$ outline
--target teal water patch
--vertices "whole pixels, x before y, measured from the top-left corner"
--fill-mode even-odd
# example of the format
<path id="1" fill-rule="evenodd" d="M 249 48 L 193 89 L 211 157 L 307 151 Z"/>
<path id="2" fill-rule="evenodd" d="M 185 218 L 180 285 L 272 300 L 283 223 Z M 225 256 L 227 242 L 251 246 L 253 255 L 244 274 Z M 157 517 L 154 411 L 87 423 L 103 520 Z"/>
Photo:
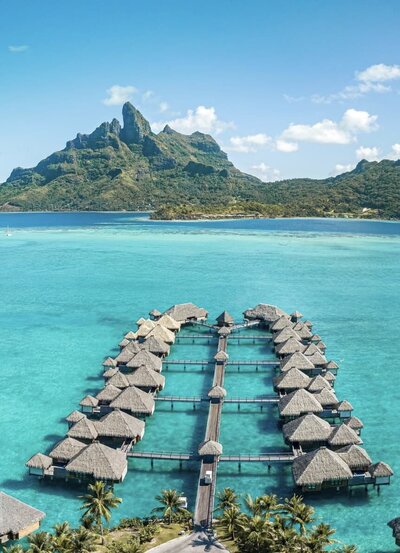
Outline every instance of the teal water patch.
<path id="1" fill-rule="evenodd" d="M 394 224 L 348 221 L 318 222 L 283 222 L 271 226 L 262 221 L 249 223 L 152 223 L 132 216 L 110 215 L 97 221 L 82 213 L 71 222 L 57 225 L 57 216 L 39 228 L 31 215 L 18 215 L 13 221 L 0 214 L 0 224 L 12 227 L 12 237 L 0 236 L 0 282 L 1 422 L 0 488 L 47 512 L 44 528 L 66 519 L 77 523 L 82 489 L 68 488 L 59 483 L 40 483 L 27 476 L 24 463 L 35 451 L 46 451 L 66 432 L 65 416 L 77 407 L 84 394 L 97 391 L 103 386 L 101 362 L 105 355 L 114 354 L 123 334 L 153 307 L 164 309 L 175 303 L 191 301 L 208 308 L 213 319 L 225 308 L 239 321 L 243 310 L 261 301 L 279 305 L 286 310 L 301 309 L 327 344 L 329 357 L 338 361 L 341 367 L 336 385 L 338 398 L 350 400 L 365 425 L 361 438 L 373 461 L 384 460 L 399 474 L 397 407 L 400 399 L 395 382 L 400 370 L 395 329 L 399 327 L 400 238 Z M 356 543 L 362 552 L 378 553 L 397 551 L 386 521 L 400 514 L 400 494 L 396 475 L 391 486 L 382 489 L 381 495 L 361 490 L 353 495 L 309 496 L 309 500 L 317 509 L 317 514 L 337 528 L 340 540 Z M 156 504 L 154 497 L 162 488 L 173 487 L 185 493 L 193 507 L 198 471 L 196 463 L 179 468 L 178 462 L 156 462 L 152 470 L 150 462 L 133 460 L 126 481 L 115 489 L 124 501 L 116 517 L 148 514 Z M 204 434 L 207 409 L 157 404 L 156 413 L 148 422 L 144 439 L 138 446 L 141 450 L 194 449 Z M 221 437 L 225 450 L 234 453 L 245 449 L 254 452 L 284 447 L 273 406 L 261 412 L 257 406 L 247 407 L 238 415 L 236 405 L 224 406 Z M 293 492 L 290 467 L 268 467 L 256 464 L 243 466 L 220 464 L 218 487 L 231 485 L 241 493 L 277 493 L 280 497 Z M 272 393 L 272 369 L 256 371 L 241 367 L 240 372 L 232 367 L 227 370 L 225 385 L 231 396 Z M 164 373 L 167 379 L 165 394 L 198 395 L 207 392 L 213 372 L 172 366 Z M 214 345 L 181 343 L 172 348 L 171 358 L 210 357 Z M 232 345 L 229 351 L 232 358 L 271 357 L 267 344 Z"/>

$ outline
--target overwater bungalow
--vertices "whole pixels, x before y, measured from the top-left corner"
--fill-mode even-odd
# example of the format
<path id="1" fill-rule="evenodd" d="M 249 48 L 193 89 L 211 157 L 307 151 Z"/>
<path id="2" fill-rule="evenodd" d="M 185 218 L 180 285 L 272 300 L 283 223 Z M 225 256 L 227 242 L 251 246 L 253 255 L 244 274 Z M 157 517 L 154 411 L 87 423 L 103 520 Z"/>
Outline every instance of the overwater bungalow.
<path id="1" fill-rule="evenodd" d="M 285 327 L 285 328 L 273 334 L 273 343 L 276 345 L 283 343 L 292 338 L 300 342 L 301 342 L 301 337 L 293 329 L 289 327 Z"/>
<path id="2" fill-rule="evenodd" d="M 304 349 L 303 350 L 303 354 L 312 362 L 315 367 L 324 367 L 327 365 L 327 361 L 325 357 L 321 351 L 316 345 L 311 343 Z"/>
<path id="3" fill-rule="evenodd" d="M 110 378 L 115 375 L 115 374 L 119 372 L 119 370 L 116 366 L 116 368 L 110 368 L 103 372 L 103 376 L 105 380 L 109 379 Z"/>
<path id="4" fill-rule="evenodd" d="M 153 336 L 159 339 L 168 344 L 172 344 L 174 343 L 176 338 L 175 333 L 167 328 L 160 324 L 158 324 L 146 334 L 145 337 L 147 339 Z"/>
<path id="5" fill-rule="evenodd" d="M 325 388 L 329 390 L 333 390 L 331 385 L 327 379 L 321 375 L 317 375 L 311 379 L 309 385 L 307 389 L 311 392 L 317 392 Z"/>
<path id="6" fill-rule="evenodd" d="M 300 488 L 302 492 L 317 491 L 326 488 L 334 488 L 338 489 L 348 487 L 349 483 L 353 476 L 351 469 L 338 453 L 332 451 L 324 446 L 323 447 L 295 458 L 293 462 L 292 469 L 293 478 L 296 485 Z"/>
<path id="7" fill-rule="evenodd" d="M 109 405 L 121 392 L 121 388 L 114 385 L 109 381 L 106 385 L 96 396 L 99 402 L 99 406 L 105 405 Z"/>
<path id="8" fill-rule="evenodd" d="M 11 540 L 17 540 L 25 537 L 39 528 L 41 520 L 45 517 L 45 513 L 32 507 L 25 503 L 3 492 L 0 492 L 0 544 L 4 544 Z"/>
<path id="9" fill-rule="evenodd" d="M 211 400 L 212 403 L 218 403 L 222 401 L 226 396 L 227 395 L 227 391 L 223 387 L 216 385 L 209 390 L 209 391 L 207 395 Z"/>
<path id="10" fill-rule="evenodd" d="M 336 379 L 336 377 L 332 372 L 328 371 L 327 372 L 323 372 L 323 376 L 328 383 L 333 387 Z"/>
<path id="11" fill-rule="evenodd" d="M 110 407 L 114 409 L 117 408 L 137 416 L 148 416 L 154 414 L 155 404 L 153 396 L 134 386 L 130 386 L 122 391 L 119 396 L 111 402 Z"/>
<path id="12" fill-rule="evenodd" d="M 52 458 L 54 464 L 61 465 L 66 464 L 81 451 L 87 446 L 87 444 L 74 438 L 70 437 L 67 437 L 57 443 L 51 451 L 48 456 Z"/>
<path id="13" fill-rule="evenodd" d="M 32 475 L 42 477 L 48 475 L 53 475 L 52 467 L 53 461 L 51 457 L 42 453 L 36 453 L 27 461 L 26 465 L 29 470 L 29 474 Z"/>
<path id="14" fill-rule="evenodd" d="M 270 329 L 273 332 L 278 332 L 284 329 L 285 328 L 292 328 L 294 327 L 294 323 L 287 317 L 289 316 L 280 316 L 275 322 L 271 324 Z"/>
<path id="15" fill-rule="evenodd" d="M 329 388 L 324 387 L 318 391 L 313 393 L 314 396 L 322 406 L 323 406 L 324 410 L 333 410 L 338 406 L 339 402 L 333 390 Z"/>
<path id="16" fill-rule="evenodd" d="M 123 373 L 119 371 L 113 375 L 110 379 L 109 378 L 107 384 L 108 386 L 112 385 L 114 387 L 121 389 L 127 388 L 130 384 L 129 385 L 128 375 Z M 99 395 L 95 396 L 99 399 Z"/>
<path id="17" fill-rule="evenodd" d="M 169 315 L 176 321 L 182 324 L 199 321 L 204 321 L 207 319 L 208 313 L 205 309 L 201 308 L 196 305 L 192 303 L 185 303 L 181 304 L 178 304 L 171 307 L 164 312 L 164 314 Z"/>
<path id="18" fill-rule="evenodd" d="M 390 484 L 390 479 L 393 474 L 393 471 L 389 465 L 381 461 L 371 465 L 368 470 L 372 478 L 374 478 L 375 484 L 379 486 L 382 485 L 386 485 Z"/>
<path id="19" fill-rule="evenodd" d="M 219 327 L 218 334 L 220 336 L 227 336 L 231 334 L 231 329 L 229 327 L 225 326 L 224 326 L 220 328 Z"/>
<path id="20" fill-rule="evenodd" d="M 278 406 L 280 417 L 286 420 L 290 420 L 305 414 L 314 413 L 320 413 L 324 410 L 322 406 L 313 394 L 302 388 L 282 397 L 279 401 Z"/>
<path id="21" fill-rule="evenodd" d="M 176 332 L 180 331 L 181 327 L 181 323 L 180 322 L 175 320 L 174 318 L 167 314 L 164 314 L 159 318 L 157 322 L 169 330 Z"/>
<path id="22" fill-rule="evenodd" d="M 283 425 L 282 429 L 285 441 L 289 444 L 296 448 L 300 447 L 305 450 L 313 449 L 326 444 L 332 432 L 332 427 L 328 422 L 320 417 L 313 414 L 306 414 Z"/>
<path id="23" fill-rule="evenodd" d="M 350 445 L 359 445 L 363 443 L 358 434 L 346 424 L 341 424 L 337 426 L 334 426 L 330 435 L 328 439 L 328 444 L 330 448 L 334 450 Z"/>
<path id="24" fill-rule="evenodd" d="M 313 324 L 311 321 L 307 320 L 305 322 L 304 320 L 304 325 L 308 327 L 311 331 Z"/>
<path id="25" fill-rule="evenodd" d="M 280 369 L 282 372 L 287 371 L 293 368 L 312 374 L 316 369 L 312 362 L 305 356 L 300 352 L 296 352 L 292 354 L 284 357 L 280 362 Z"/>
<path id="26" fill-rule="evenodd" d="M 305 373 L 296 368 L 293 368 L 289 370 L 282 373 L 274 379 L 274 389 L 279 392 L 289 393 L 301 388 L 308 388 L 310 384 L 311 380 Z"/>
<path id="27" fill-rule="evenodd" d="M 337 409 L 339 416 L 342 419 L 348 419 L 352 416 L 353 407 L 349 401 L 345 400 L 342 401 L 338 403 Z"/>
<path id="28" fill-rule="evenodd" d="M 289 315 L 284 311 L 278 307 L 273 305 L 267 304 L 259 304 L 252 308 L 248 309 L 243 312 L 244 318 L 247 320 L 259 320 L 265 323 L 267 327 L 269 327 L 282 316 L 289 318 Z"/>
<path id="29" fill-rule="evenodd" d="M 85 417 L 70 427 L 67 433 L 68 437 L 87 442 L 91 442 L 97 439 L 99 435 L 94 421 Z"/>
<path id="30" fill-rule="evenodd" d="M 130 331 L 129 332 L 125 334 L 124 338 L 129 341 L 133 341 L 136 340 L 136 332 Z"/>
<path id="31" fill-rule="evenodd" d="M 71 426 L 86 416 L 82 411 L 74 410 L 66 417 L 66 420 L 70 428 L 70 426 Z"/>
<path id="32" fill-rule="evenodd" d="M 105 481 L 111 483 L 124 481 L 127 471 L 127 458 L 125 453 L 107 446 L 98 442 L 95 442 L 90 444 L 85 448 L 66 465 L 65 469 L 69 478 L 73 478 L 79 481 L 90 479 Z"/>
<path id="33" fill-rule="evenodd" d="M 118 344 L 121 351 L 124 347 L 126 347 L 130 342 L 131 341 L 125 338 L 123 338 L 119 344 Z"/>
<path id="34" fill-rule="evenodd" d="M 291 355 L 297 352 L 304 352 L 305 346 L 298 340 L 294 338 L 289 338 L 288 340 L 275 346 L 275 351 L 277 356 L 282 359 L 283 357 Z M 311 359 L 310 360 L 312 363 Z"/>
<path id="35" fill-rule="evenodd" d="M 362 472 L 362 473 L 367 472 L 372 462 L 366 450 L 358 445 L 351 444 L 337 450 L 336 453 L 343 459 L 353 472 L 353 473 Z"/>
<path id="36" fill-rule="evenodd" d="M 312 334 L 310 330 L 304 323 L 300 322 L 299 322 L 295 324 L 294 323 L 293 329 L 300 337 L 303 340 L 310 340 L 312 336 Z"/>
<path id="37" fill-rule="evenodd" d="M 303 314 L 302 313 L 298 311 L 294 311 L 294 312 L 290 314 L 290 317 L 292 321 L 296 323 L 302 318 L 303 318 Z"/>
<path id="38" fill-rule="evenodd" d="M 165 377 L 158 372 L 144 365 L 142 365 L 131 374 L 127 375 L 129 385 L 134 386 L 143 390 L 146 392 L 157 392 L 163 389 L 165 385 Z"/>
<path id="39" fill-rule="evenodd" d="M 346 424 L 351 428 L 359 435 L 361 434 L 361 431 L 364 426 L 361 420 L 354 416 L 352 416 L 343 421 Z"/>
<path id="40" fill-rule="evenodd" d="M 320 341 L 315 344 L 318 349 L 325 355 L 325 354 L 327 348 L 326 344 L 322 341 Z"/>
<path id="41" fill-rule="evenodd" d="M 102 417 L 99 421 L 95 423 L 98 431 L 99 438 L 103 439 L 106 438 L 119 441 L 124 441 L 128 440 L 135 443 L 143 438 L 145 430 L 145 422 L 118 409 L 115 409 Z"/>
<path id="42" fill-rule="evenodd" d="M 115 359 L 117 366 L 124 365 L 126 365 L 134 355 L 138 353 L 141 349 L 140 345 L 136 342 L 129 342 L 120 352 Z"/>
<path id="43" fill-rule="evenodd" d="M 138 329 L 135 334 L 135 339 L 141 340 L 140 339 L 140 338 L 144 338 L 150 331 L 156 327 L 157 324 L 158 323 L 150 320 L 145 320 L 138 328 Z"/>
<path id="44" fill-rule="evenodd" d="M 97 407 L 99 402 L 96 398 L 90 395 L 87 395 L 80 401 L 80 405 L 83 413 L 93 413 L 94 411 Z"/>
<path id="45" fill-rule="evenodd" d="M 117 362 L 113 358 L 109 357 L 108 356 L 102 364 L 105 368 L 112 368 L 117 366 Z"/>
<path id="46" fill-rule="evenodd" d="M 327 362 L 324 369 L 332 373 L 330 374 L 336 375 L 339 368 L 339 367 L 335 361 L 331 360 Z"/>
<path id="47" fill-rule="evenodd" d="M 158 309 L 154 309 L 149 312 L 149 315 L 152 320 L 156 320 L 160 318 L 162 314 Z"/>
<path id="48" fill-rule="evenodd" d="M 136 354 L 125 364 L 128 369 L 136 369 L 143 365 L 144 365 L 158 372 L 162 372 L 162 362 L 160 358 L 148 351 L 142 349 Z"/>
<path id="49" fill-rule="evenodd" d="M 226 311 L 224 311 L 216 318 L 217 324 L 219 327 L 228 326 L 228 327 L 234 325 L 234 320 L 232 316 Z"/>

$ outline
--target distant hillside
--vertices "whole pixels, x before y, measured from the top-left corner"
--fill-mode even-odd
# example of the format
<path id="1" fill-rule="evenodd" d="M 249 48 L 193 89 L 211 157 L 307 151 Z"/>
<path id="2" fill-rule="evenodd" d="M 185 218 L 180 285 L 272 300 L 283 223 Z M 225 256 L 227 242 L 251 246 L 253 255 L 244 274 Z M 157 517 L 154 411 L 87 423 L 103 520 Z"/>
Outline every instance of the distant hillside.
<path id="1" fill-rule="evenodd" d="M 180 134 L 167 126 L 158 134 L 153 133 L 148 122 L 129 102 L 123 106 L 123 126 L 115 119 L 110 123 L 103 123 L 90 135 L 78 134 L 74 140 L 68 141 L 64 149 L 49 156 L 32 169 L 15 168 L 5 183 L 0 186 L 0 210 L 155 210 L 154 218 L 248 216 L 351 216 L 400 218 L 400 162 L 385 160 L 379 163 L 363 161 L 351 172 L 324 180 L 298 179 L 269 183 L 265 183 L 236 169 L 211 136 L 198 132 L 188 135 Z"/>

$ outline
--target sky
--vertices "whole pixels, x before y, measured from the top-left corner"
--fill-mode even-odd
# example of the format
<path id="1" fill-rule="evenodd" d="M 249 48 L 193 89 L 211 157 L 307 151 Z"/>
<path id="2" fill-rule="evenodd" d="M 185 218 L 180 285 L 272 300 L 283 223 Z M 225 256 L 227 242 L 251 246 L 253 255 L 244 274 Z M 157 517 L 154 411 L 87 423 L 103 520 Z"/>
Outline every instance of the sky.
<path id="1" fill-rule="evenodd" d="M 398 0 L 180 0 L 71 0 L 67 2 L 20 0 L 0 0 L 0 183 L 7 179 L 14 166 L 31 167 L 53 152 L 60 149 L 79 132 L 90 133 L 102 122 L 121 117 L 121 105 L 129 99 L 143 113 L 156 133 L 167 123 L 178 131 L 189 134 L 197 130 L 212 134 L 237 167 L 266 181 L 298 177 L 325 178 L 351 169 L 361 160 L 400 159 L 400 8 Z"/>

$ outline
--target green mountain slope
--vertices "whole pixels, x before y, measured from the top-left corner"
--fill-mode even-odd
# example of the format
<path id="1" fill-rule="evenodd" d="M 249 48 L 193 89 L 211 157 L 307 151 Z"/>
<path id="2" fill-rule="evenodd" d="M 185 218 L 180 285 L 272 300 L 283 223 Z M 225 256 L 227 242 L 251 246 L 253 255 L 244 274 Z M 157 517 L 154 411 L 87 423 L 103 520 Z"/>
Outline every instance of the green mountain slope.
<path id="1" fill-rule="evenodd" d="M 298 179 L 269 183 L 265 183 L 236 169 L 211 136 L 197 132 L 188 136 L 178 133 L 167 126 L 158 134 L 152 133 L 149 122 L 129 102 L 123 106 L 123 126 L 115 119 L 110 123 L 103 123 L 90 135 L 78 134 L 74 140 L 69 141 L 64 149 L 49 156 L 32 169 L 16 168 L 0 189 L 0 210 L 156 210 L 155 216 L 164 218 L 208 216 L 335 216 L 339 215 L 392 218 L 400 218 L 400 161 L 360 162 L 354 170 L 334 178 L 322 180 Z"/>

